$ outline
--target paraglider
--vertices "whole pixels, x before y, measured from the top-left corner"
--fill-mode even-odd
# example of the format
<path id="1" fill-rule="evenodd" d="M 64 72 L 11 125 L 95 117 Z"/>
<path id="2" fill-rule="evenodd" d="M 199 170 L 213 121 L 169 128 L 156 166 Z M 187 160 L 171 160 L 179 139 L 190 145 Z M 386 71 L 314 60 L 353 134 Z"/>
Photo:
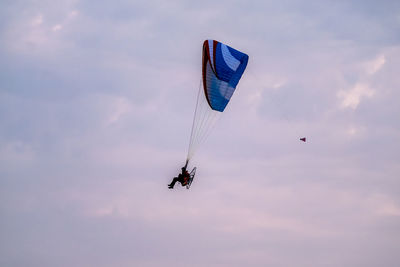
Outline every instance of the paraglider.
<path id="1" fill-rule="evenodd" d="M 300 138 L 300 141 L 306 142 L 306 137 L 302 137 L 304 138 Z"/>
<path id="2" fill-rule="evenodd" d="M 190 177 L 190 175 L 186 168 L 187 168 L 187 163 L 189 162 L 186 162 L 185 166 L 181 168 L 181 172 L 178 176 L 173 178 L 172 182 L 168 185 L 169 189 L 173 189 L 176 182 L 180 182 L 182 186 L 184 186 L 188 184 Z"/>
<path id="3" fill-rule="evenodd" d="M 197 97 L 197 101 L 193 121 L 186 163 L 182 171 L 181 176 L 176 177 L 175 183 L 171 182 L 172 187 L 178 181 L 183 180 L 182 186 L 191 184 L 195 175 L 196 167 L 192 170 L 186 183 L 184 179 L 179 177 L 184 177 L 183 171 L 186 171 L 189 162 L 198 148 L 206 139 L 220 115 L 225 109 L 229 102 L 246 68 L 248 61 L 248 55 L 218 41 L 214 40 L 205 40 L 203 44 L 202 61 L 202 76 Z"/>
<path id="4" fill-rule="evenodd" d="M 194 167 L 192 171 L 189 173 L 186 168 L 187 168 L 187 166 L 188 162 L 186 162 L 185 166 L 181 168 L 181 173 L 176 177 L 174 177 L 170 184 L 168 186 L 169 189 L 173 189 L 176 182 L 180 182 L 182 186 L 186 186 L 187 189 L 189 189 L 194 178 L 196 170 L 196 167 Z"/>

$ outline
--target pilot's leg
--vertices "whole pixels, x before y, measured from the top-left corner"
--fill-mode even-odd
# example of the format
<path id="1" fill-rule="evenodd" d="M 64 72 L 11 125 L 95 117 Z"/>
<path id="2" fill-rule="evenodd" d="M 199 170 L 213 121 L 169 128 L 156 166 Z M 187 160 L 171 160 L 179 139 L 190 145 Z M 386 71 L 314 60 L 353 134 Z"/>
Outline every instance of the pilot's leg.
<path id="1" fill-rule="evenodd" d="M 168 186 L 170 189 L 174 189 L 173 188 L 175 184 L 178 180 L 178 177 L 174 177 L 172 181 Z"/>

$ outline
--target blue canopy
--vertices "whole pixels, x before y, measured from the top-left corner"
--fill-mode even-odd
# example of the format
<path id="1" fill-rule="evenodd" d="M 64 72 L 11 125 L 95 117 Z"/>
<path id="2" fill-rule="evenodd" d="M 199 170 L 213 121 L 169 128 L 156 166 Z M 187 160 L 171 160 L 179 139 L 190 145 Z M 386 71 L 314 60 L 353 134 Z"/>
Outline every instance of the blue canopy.
<path id="1" fill-rule="evenodd" d="M 234 92 L 239 81 L 247 65 L 248 59 L 248 55 L 247 55 L 224 44 L 214 40 L 206 40 L 203 44 L 203 68 L 202 68 L 204 92 L 208 103 L 213 110 L 222 112 L 225 108 Z"/>

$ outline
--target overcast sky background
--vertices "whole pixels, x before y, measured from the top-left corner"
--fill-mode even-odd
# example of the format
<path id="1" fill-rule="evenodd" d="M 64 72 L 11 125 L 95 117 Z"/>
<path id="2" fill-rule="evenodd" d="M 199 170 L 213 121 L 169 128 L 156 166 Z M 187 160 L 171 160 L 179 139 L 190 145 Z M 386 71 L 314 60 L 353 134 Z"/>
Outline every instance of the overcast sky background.
<path id="1" fill-rule="evenodd" d="M 13 1 L 5 0 L 0 2 L 0 266 L 211 266 L 273 266 L 400 267 L 400 78 L 400 5 L 399 1 L 144 1 L 85 1 L 73 0 Z M 216 39 L 248 54 L 249 64 L 227 109 L 207 141 L 196 154 L 191 165 L 199 168 L 190 191 L 178 186 L 172 191 L 166 186 L 183 165 L 186 155 L 201 69 L 202 42 L 206 39 Z M 307 144 L 298 140 L 307 136 Z"/>

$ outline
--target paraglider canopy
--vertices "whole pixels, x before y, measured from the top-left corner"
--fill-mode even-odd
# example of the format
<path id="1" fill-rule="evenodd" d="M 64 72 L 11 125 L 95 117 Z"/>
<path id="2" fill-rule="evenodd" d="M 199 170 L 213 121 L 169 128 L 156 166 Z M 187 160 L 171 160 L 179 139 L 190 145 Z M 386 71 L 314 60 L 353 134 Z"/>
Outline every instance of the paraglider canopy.
<path id="1" fill-rule="evenodd" d="M 203 66 L 202 68 L 203 84 L 205 96 L 210 108 L 216 111 L 223 112 L 233 94 L 240 79 L 248 63 L 248 55 L 222 43 L 214 40 L 205 40 L 203 44 L 203 61 L 202 59 Z"/>
<path id="2" fill-rule="evenodd" d="M 205 140 L 211 131 L 218 119 L 225 109 L 234 93 L 239 82 L 246 68 L 249 59 L 248 55 L 218 41 L 214 40 L 206 40 L 203 42 L 202 55 L 202 72 L 193 122 L 187 158 L 188 162 L 191 159 L 197 149 Z"/>

